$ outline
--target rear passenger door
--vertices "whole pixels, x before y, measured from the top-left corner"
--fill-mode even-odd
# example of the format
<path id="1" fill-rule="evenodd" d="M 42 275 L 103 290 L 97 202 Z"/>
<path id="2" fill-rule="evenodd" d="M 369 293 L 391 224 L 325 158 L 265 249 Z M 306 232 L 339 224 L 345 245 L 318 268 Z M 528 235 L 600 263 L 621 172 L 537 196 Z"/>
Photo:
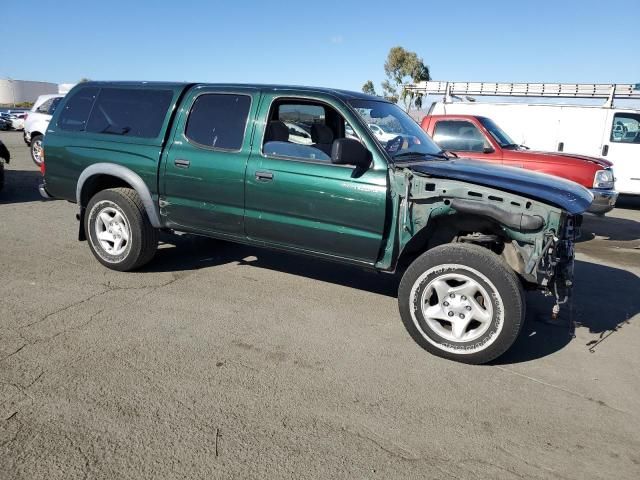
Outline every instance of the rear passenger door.
<path id="1" fill-rule="evenodd" d="M 259 91 L 249 88 L 223 89 L 203 86 L 193 89 L 187 97 L 175 123 L 172 140 L 165 154 L 162 173 L 160 207 L 168 227 L 189 231 L 209 233 L 218 233 L 240 236 L 244 236 L 244 175 L 251 147 L 250 141 L 254 115 L 259 101 Z"/>

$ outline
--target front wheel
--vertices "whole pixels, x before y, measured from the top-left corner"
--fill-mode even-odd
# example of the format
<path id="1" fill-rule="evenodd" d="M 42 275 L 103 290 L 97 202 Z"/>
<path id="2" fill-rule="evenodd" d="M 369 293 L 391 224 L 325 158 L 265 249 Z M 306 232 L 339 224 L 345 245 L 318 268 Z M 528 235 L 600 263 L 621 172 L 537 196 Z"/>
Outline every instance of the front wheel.
<path id="1" fill-rule="evenodd" d="M 43 160 L 42 151 L 43 135 L 37 135 L 31 138 L 30 149 L 32 159 L 37 166 L 41 165 Z"/>
<path id="2" fill-rule="evenodd" d="M 515 341 L 524 322 L 525 310 L 524 294 L 518 277 L 504 261 L 491 251 L 477 245 L 465 244 L 449 244 L 433 248 L 416 259 L 405 272 L 399 287 L 398 299 L 400 312 L 404 325 L 414 340 L 427 351 L 438 356 L 465 363 L 476 364 L 486 363 L 502 355 Z"/>
<path id="3" fill-rule="evenodd" d="M 129 271 L 141 267 L 152 259 L 156 252 L 158 240 L 158 231 L 151 225 L 141 200 L 137 193 L 133 190 L 128 188 L 114 188 L 101 191 L 92 197 L 87 206 L 85 217 L 85 231 L 91 251 L 100 263 L 111 269 L 121 271 Z"/>

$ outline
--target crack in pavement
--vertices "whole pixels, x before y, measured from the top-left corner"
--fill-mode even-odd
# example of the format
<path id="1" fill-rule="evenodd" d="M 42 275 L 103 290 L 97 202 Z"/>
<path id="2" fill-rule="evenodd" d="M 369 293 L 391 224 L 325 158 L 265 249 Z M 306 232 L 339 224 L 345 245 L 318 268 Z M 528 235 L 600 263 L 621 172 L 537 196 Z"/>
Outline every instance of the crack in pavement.
<path id="1" fill-rule="evenodd" d="M 0 447 L 4 447 L 16 441 L 19 435 L 23 429 L 23 425 L 21 424 L 20 424 L 14 435 L 9 439 L 1 443 L 0 442 Z"/>
<path id="2" fill-rule="evenodd" d="M 517 454 L 512 452 L 504 447 L 500 446 L 496 446 L 498 450 L 517 460 L 522 462 L 526 465 L 536 469 L 544 471 L 553 475 L 560 478 L 566 479 L 569 478 L 561 474 L 557 471 L 553 469 L 540 464 L 529 461 L 525 458 Z M 510 472 L 522 478 L 526 478 L 514 472 Z"/>
<path id="3" fill-rule="evenodd" d="M 114 291 L 134 291 L 152 289 L 148 293 L 127 304 L 130 305 L 161 289 L 189 276 L 180 276 L 174 274 L 172 279 L 166 282 L 156 285 L 150 285 L 131 287 L 122 287 L 110 284 L 109 282 L 101 284 L 105 289 L 81 300 L 62 307 L 45 315 L 39 319 L 26 325 L 19 326 L 16 331 L 25 343 L 15 351 L 0 359 L 1 362 L 18 353 L 28 345 L 32 345 L 43 342 L 47 342 L 67 332 L 80 329 L 89 324 L 98 315 L 104 312 L 107 309 L 102 309 L 92 314 L 86 322 L 63 330 L 46 339 L 32 341 L 24 337 L 20 331 L 28 328 L 34 325 L 41 323 L 54 316 L 86 303 L 94 299 Z"/>
<path id="4" fill-rule="evenodd" d="M 532 382 L 561 391 L 568 394 L 596 403 L 599 405 L 624 414 L 632 415 L 631 412 L 614 407 L 601 400 L 598 400 L 575 391 L 563 387 L 548 383 L 544 381 L 528 375 L 514 371 L 498 365 L 494 365 L 494 367 L 510 374 L 524 378 Z"/>
<path id="5" fill-rule="evenodd" d="M 90 301 L 93 299 L 111 291 L 108 289 L 91 295 L 81 300 L 65 306 L 58 309 L 52 312 L 47 314 L 41 318 L 35 321 L 25 325 L 18 327 L 21 329 L 25 329 L 42 322 L 55 315 L 71 309 L 82 304 Z"/>
<path id="6" fill-rule="evenodd" d="M 64 436 L 69 442 L 73 448 L 77 450 L 84 461 L 83 474 L 83 479 L 85 480 L 88 478 L 90 469 L 90 462 L 89 458 L 85 452 L 84 452 L 79 444 L 77 444 L 69 434 L 65 433 Z"/>
<path id="7" fill-rule="evenodd" d="M 13 352 L 9 354 L 4 357 L 0 358 L 0 362 L 1 362 L 20 352 L 24 347 L 28 345 L 28 343 L 25 343 L 16 350 Z"/>

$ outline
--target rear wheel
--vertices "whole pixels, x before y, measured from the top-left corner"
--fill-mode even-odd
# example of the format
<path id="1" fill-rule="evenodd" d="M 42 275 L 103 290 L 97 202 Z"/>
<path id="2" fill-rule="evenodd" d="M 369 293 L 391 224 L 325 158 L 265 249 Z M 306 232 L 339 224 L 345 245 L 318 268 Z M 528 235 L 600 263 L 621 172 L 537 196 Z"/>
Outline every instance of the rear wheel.
<path id="1" fill-rule="evenodd" d="M 524 294 L 518 276 L 496 254 L 480 246 L 467 244 L 450 244 L 437 247 L 423 254 L 410 265 L 400 283 L 398 298 L 401 317 L 406 328 L 414 340 L 425 349 L 435 355 L 465 363 L 480 364 L 488 362 L 502 355 L 515 341 L 524 322 L 525 310 Z"/>
<path id="2" fill-rule="evenodd" d="M 31 138 L 30 150 L 32 159 L 37 166 L 41 166 L 43 159 L 42 150 L 42 146 L 43 136 L 41 135 L 36 135 Z"/>
<path id="3" fill-rule="evenodd" d="M 121 271 L 128 271 L 136 269 L 149 262 L 155 254 L 158 241 L 158 231 L 151 225 L 141 200 L 137 193 L 133 190 L 128 188 L 114 188 L 101 191 L 92 197 L 87 207 L 85 218 L 85 231 L 91 251 L 100 263 L 111 269 Z"/>

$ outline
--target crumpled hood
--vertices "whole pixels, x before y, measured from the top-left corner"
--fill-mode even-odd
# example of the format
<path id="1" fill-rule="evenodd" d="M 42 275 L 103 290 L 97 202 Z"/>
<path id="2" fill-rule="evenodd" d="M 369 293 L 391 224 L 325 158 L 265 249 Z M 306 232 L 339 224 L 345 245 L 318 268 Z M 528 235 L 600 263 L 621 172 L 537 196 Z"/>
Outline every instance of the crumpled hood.
<path id="1" fill-rule="evenodd" d="M 519 168 L 493 165 L 488 162 L 459 158 L 448 160 L 432 160 L 414 164 L 407 166 L 414 172 L 436 177 L 458 180 L 495 188 L 539 200 L 549 204 L 555 205 L 573 214 L 579 214 L 588 209 L 593 200 L 593 196 L 589 190 L 574 182 L 550 175 Z"/>

